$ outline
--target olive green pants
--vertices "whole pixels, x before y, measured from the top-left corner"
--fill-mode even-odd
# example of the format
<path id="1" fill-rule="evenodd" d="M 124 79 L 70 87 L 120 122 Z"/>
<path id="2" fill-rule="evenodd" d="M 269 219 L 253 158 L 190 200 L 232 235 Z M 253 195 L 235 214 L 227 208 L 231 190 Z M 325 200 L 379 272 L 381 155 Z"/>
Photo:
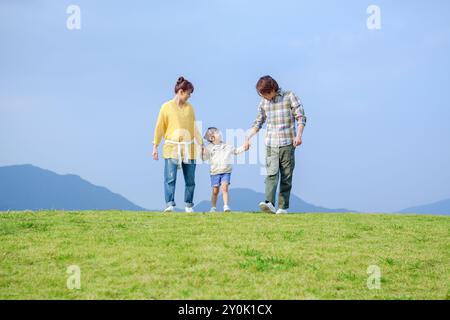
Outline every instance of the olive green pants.
<path id="1" fill-rule="evenodd" d="M 289 209 L 289 204 L 290 194 L 292 186 L 293 171 L 295 166 L 295 148 L 292 144 L 287 146 L 277 147 L 272 147 L 266 146 L 266 163 L 267 175 L 265 181 L 265 191 L 266 201 L 269 201 L 275 205 L 275 200 L 278 184 L 280 180 L 279 196 L 278 203 L 278 207 L 282 209 Z"/>

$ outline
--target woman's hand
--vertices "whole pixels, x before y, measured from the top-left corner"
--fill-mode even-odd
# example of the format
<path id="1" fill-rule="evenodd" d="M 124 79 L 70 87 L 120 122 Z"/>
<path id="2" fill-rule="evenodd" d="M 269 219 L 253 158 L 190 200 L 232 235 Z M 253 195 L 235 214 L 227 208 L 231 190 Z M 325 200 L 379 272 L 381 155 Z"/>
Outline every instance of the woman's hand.
<path id="1" fill-rule="evenodd" d="M 159 161 L 158 152 L 158 148 L 155 144 L 153 147 L 153 151 L 152 153 L 153 159 L 157 161 L 158 159 Z"/>
<path id="2" fill-rule="evenodd" d="M 201 151 L 202 161 L 205 161 L 206 157 L 206 150 L 203 144 L 201 147 Z"/>

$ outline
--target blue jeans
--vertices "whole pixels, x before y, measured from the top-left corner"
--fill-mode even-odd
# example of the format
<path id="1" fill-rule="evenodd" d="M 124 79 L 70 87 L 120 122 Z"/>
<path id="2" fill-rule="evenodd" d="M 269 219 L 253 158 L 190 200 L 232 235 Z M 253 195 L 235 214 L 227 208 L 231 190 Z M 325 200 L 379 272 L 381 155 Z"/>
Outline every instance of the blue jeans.
<path id="1" fill-rule="evenodd" d="M 165 159 L 164 178 L 164 183 L 165 199 L 167 206 L 176 206 L 174 198 L 175 198 L 175 190 L 176 184 L 178 163 L 177 159 Z M 195 186 L 195 173 L 196 165 L 195 160 L 191 160 L 190 163 L 182 163 L 182 169 L 184 177 L 185 183 L 185 198 L 186 207 L 193 207 L 194 205 L 193 201 Z"/>

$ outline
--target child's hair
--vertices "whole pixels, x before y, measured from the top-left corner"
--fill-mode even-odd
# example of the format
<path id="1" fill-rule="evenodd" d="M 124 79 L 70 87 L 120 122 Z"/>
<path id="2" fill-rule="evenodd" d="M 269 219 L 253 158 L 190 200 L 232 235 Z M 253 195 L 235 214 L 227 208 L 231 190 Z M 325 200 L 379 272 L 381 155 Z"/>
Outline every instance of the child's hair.
<path id="1" fill-rule="evenodd" d="M 215 133 L 219 130 L 215 127 L 209 127 L 206 131 L 204 137 L 204 139 L 211 143 L 213 141 L 213 137 L 214 133 Z"/>
<path id="2" fill-rule="evenodd" d="M 273 91 L 277 92 L 279 89 L 278 83 L 270 76 L 268 75 L 260 78 L 256 85 L 256 89 L 258 93 L 263 94 L 269 94 Z"/>
<path id="3" fill-rule="evenodd" d="M 177 94 L 180 89 L 184 91 L 190 91 L 192 94 L 194 91 L 194 87 L 191 82 L 187 81 L 189 80 L 184 79 L 184 77 L 180 76 L 177 81 L 174 90 Z"/>

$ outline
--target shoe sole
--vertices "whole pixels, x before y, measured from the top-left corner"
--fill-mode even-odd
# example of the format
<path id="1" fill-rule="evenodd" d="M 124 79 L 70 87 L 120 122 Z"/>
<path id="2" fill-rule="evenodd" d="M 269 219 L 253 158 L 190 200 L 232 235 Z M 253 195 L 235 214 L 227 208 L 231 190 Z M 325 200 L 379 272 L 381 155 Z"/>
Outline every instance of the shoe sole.
<path id="1" fill-rule="evenodd" d="M 276 213 L 271 210 L 270 209 L 267 205 L 263 204 L 260 204 L 260 207 L 261 211 L 266 212 L 264 213 L 274 214 Z"/>

